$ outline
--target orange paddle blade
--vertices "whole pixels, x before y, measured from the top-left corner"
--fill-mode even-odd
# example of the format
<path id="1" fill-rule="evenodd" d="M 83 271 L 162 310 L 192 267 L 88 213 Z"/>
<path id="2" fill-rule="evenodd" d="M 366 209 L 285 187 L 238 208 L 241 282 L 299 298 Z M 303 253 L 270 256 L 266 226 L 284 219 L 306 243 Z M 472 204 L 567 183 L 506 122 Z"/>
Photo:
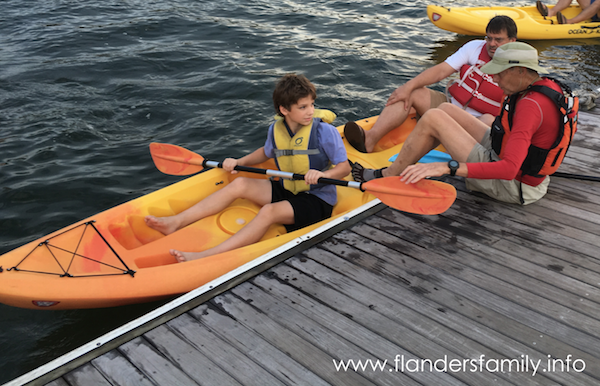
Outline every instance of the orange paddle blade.
<path id="1" fill-rule="evenodd" d="M 164 173 L 174 175 L 189 175 L 197 173 L 205 169 L 202 165 L 204 158 L 200 155 L 182 147 L 170 144 L 156 143 L 150 143 L 150 150 L 152 158 L 157 168 Z"/>
<path id="2" fill-rule="evenodd" d="M 400 180 L 400 177 L 386 177 L 372 180 L 362 184 L 362 189 L 374 195 L 387 205 L 399 210 L 411 213 L 432 215 L 445 212 L 454 202 L 456 198 L 456 190 L 452 185 L 438 181 L 430 180 L 422 180 L 413 184 L 407 184 Z"/>

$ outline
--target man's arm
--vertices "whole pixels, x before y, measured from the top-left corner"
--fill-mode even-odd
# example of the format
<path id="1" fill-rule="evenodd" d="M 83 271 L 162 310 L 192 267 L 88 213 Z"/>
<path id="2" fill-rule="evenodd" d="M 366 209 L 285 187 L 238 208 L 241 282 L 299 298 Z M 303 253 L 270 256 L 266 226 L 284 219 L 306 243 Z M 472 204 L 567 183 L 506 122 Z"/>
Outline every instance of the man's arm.
<path id="1" fill-rule="evenodd" d="M 410 103 L 405 103 L 405 109 L 409 109 L 412 104 L 410 101 L 410 97 L 413 91 L 419 88 L 428 86 L 438 82 L 446 78 L 455 72 L 455 69 L 445 62 L 443 62 L 425 70 L 415 77 L 396 89 L 390 96 L 386 104 L 386 106 L 397 103 L 401 101 L 407 101 Z"/>

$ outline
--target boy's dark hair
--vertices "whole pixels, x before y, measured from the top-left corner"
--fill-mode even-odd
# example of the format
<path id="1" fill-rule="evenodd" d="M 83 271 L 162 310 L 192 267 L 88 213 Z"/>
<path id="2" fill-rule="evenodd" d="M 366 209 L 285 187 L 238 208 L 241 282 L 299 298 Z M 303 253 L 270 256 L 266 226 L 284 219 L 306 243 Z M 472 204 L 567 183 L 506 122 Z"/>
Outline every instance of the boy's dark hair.
<path id="1" fill-rule="evenodd" d="M 486 28 L 486 33 L 500 33 L 505 30 L 509 38 L 517 38 L 517 28 L 516 24 L 513 19 L 508 16 L 503 15 L 499 15 L 492 18 L 488 24 Z"/>
<path id="2" fill-rule="evenodd" d="M 297 103 L 299 99 L 309 96 L 316 100 L 316 87 L 303 75 L 287 74 L 278 80 L 273 93 L 273 101 L 275 109 L 278 115 L 283 116 L 280 111 L 279 107 L 282 106 L 288 110 L 290 110 L 292 105 Z"/>

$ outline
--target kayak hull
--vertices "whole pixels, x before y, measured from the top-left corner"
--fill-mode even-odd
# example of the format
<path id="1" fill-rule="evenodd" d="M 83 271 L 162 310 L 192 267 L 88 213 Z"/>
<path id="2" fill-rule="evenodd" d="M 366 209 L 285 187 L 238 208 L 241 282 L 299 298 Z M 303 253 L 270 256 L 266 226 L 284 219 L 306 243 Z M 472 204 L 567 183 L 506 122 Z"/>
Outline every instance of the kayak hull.
<path id="1" fill-rule="evenodd" d="M 464 35 L 479 36 L 486 36 L 486 27 L 490 19 L 498 15 L 505 15 L 511 17 L 517 25 L 517 36 L 519 40 L 530 40 L 596 38 L 600 37 L 600 22 L 587 21 L 575 24 L 569 24 L 559 25 L 555 17 L 546 19 L 538 13 L 536 6 L 518 7 L 478 7 L 450 8 L 432 5 L 428 5 L 427 12 L 429 18 L 433 24 L 442 29 Z M 568 18 L 572 18 L 581 12 L 581 8 L 577 5 L 572 5 L 561 12 Z M 554 7 L 549 4 L 549 8 Z"/>
<path id="2" fill-rule="evenodd" d="M 110 307 L 160 300 L 193 290 L 294 239 L 375 199 L 373 195 L 349 187 L 338 187 L 338 203 L 331 218 L 288 234 L 282 225 L 273 225 L 259 242 L 236 250 L 185 263 L 178 263 L 169 253 L 170 249 L 201 251 L 221 243 L 248 223 L 258 213 L 259 207 L 250 201 L 238 199 L 219 214 L 208 217 L 166 236 L 145 226 L 144 219 L 146 215 L 165 216 L 181 212 L 205 197 L 219 190 L 240 176 L 255 178 L 268 178 L 265 176 L 242 172 L 233 175 L 220 169 L 211 169 L 151 193 L 112 208 L 8 252 L 0 257 L 0 303 L 23 308 L 53 310 Z M 360 154 L 344 140 L 350 160 L 360 162 L 367 167 L 379 168 L 389 165 L 388 159 L 398 152 L 416 122 L 413 114 L 404 124 L 384 137 L 373 154 Z M 373 117 L 357 122 L 368 130 L 378 117 Z M 256 167 L 275 169 L 274 163 L 269 162 Z M 343 135 L 343 126 L 337 128 Z"/>

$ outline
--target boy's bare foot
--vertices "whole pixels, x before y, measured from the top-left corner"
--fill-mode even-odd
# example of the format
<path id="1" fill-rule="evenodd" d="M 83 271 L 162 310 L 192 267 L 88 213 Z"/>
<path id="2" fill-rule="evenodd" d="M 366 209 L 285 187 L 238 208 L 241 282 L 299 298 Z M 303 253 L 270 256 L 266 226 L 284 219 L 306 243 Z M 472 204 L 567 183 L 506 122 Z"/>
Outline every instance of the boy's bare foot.
<path id="1" fill-rule="evenodd" d="M 170 254 L 176 258 L 178 262 L 182 263 L 183 262 L 194 260 L 203 257 L 203 253 L 183 252 L 174 249 L 170 249 Z"/>
<path id="2" fill-rule="evenodd" d="M 144 218 L 144 220 L 147 226 L 164 234 L 164 235 L 168 235 L 174 232 L 178 229 L 178 224 L 175 223 L 171 217 L 157 217 L 149 215 Z"/>

